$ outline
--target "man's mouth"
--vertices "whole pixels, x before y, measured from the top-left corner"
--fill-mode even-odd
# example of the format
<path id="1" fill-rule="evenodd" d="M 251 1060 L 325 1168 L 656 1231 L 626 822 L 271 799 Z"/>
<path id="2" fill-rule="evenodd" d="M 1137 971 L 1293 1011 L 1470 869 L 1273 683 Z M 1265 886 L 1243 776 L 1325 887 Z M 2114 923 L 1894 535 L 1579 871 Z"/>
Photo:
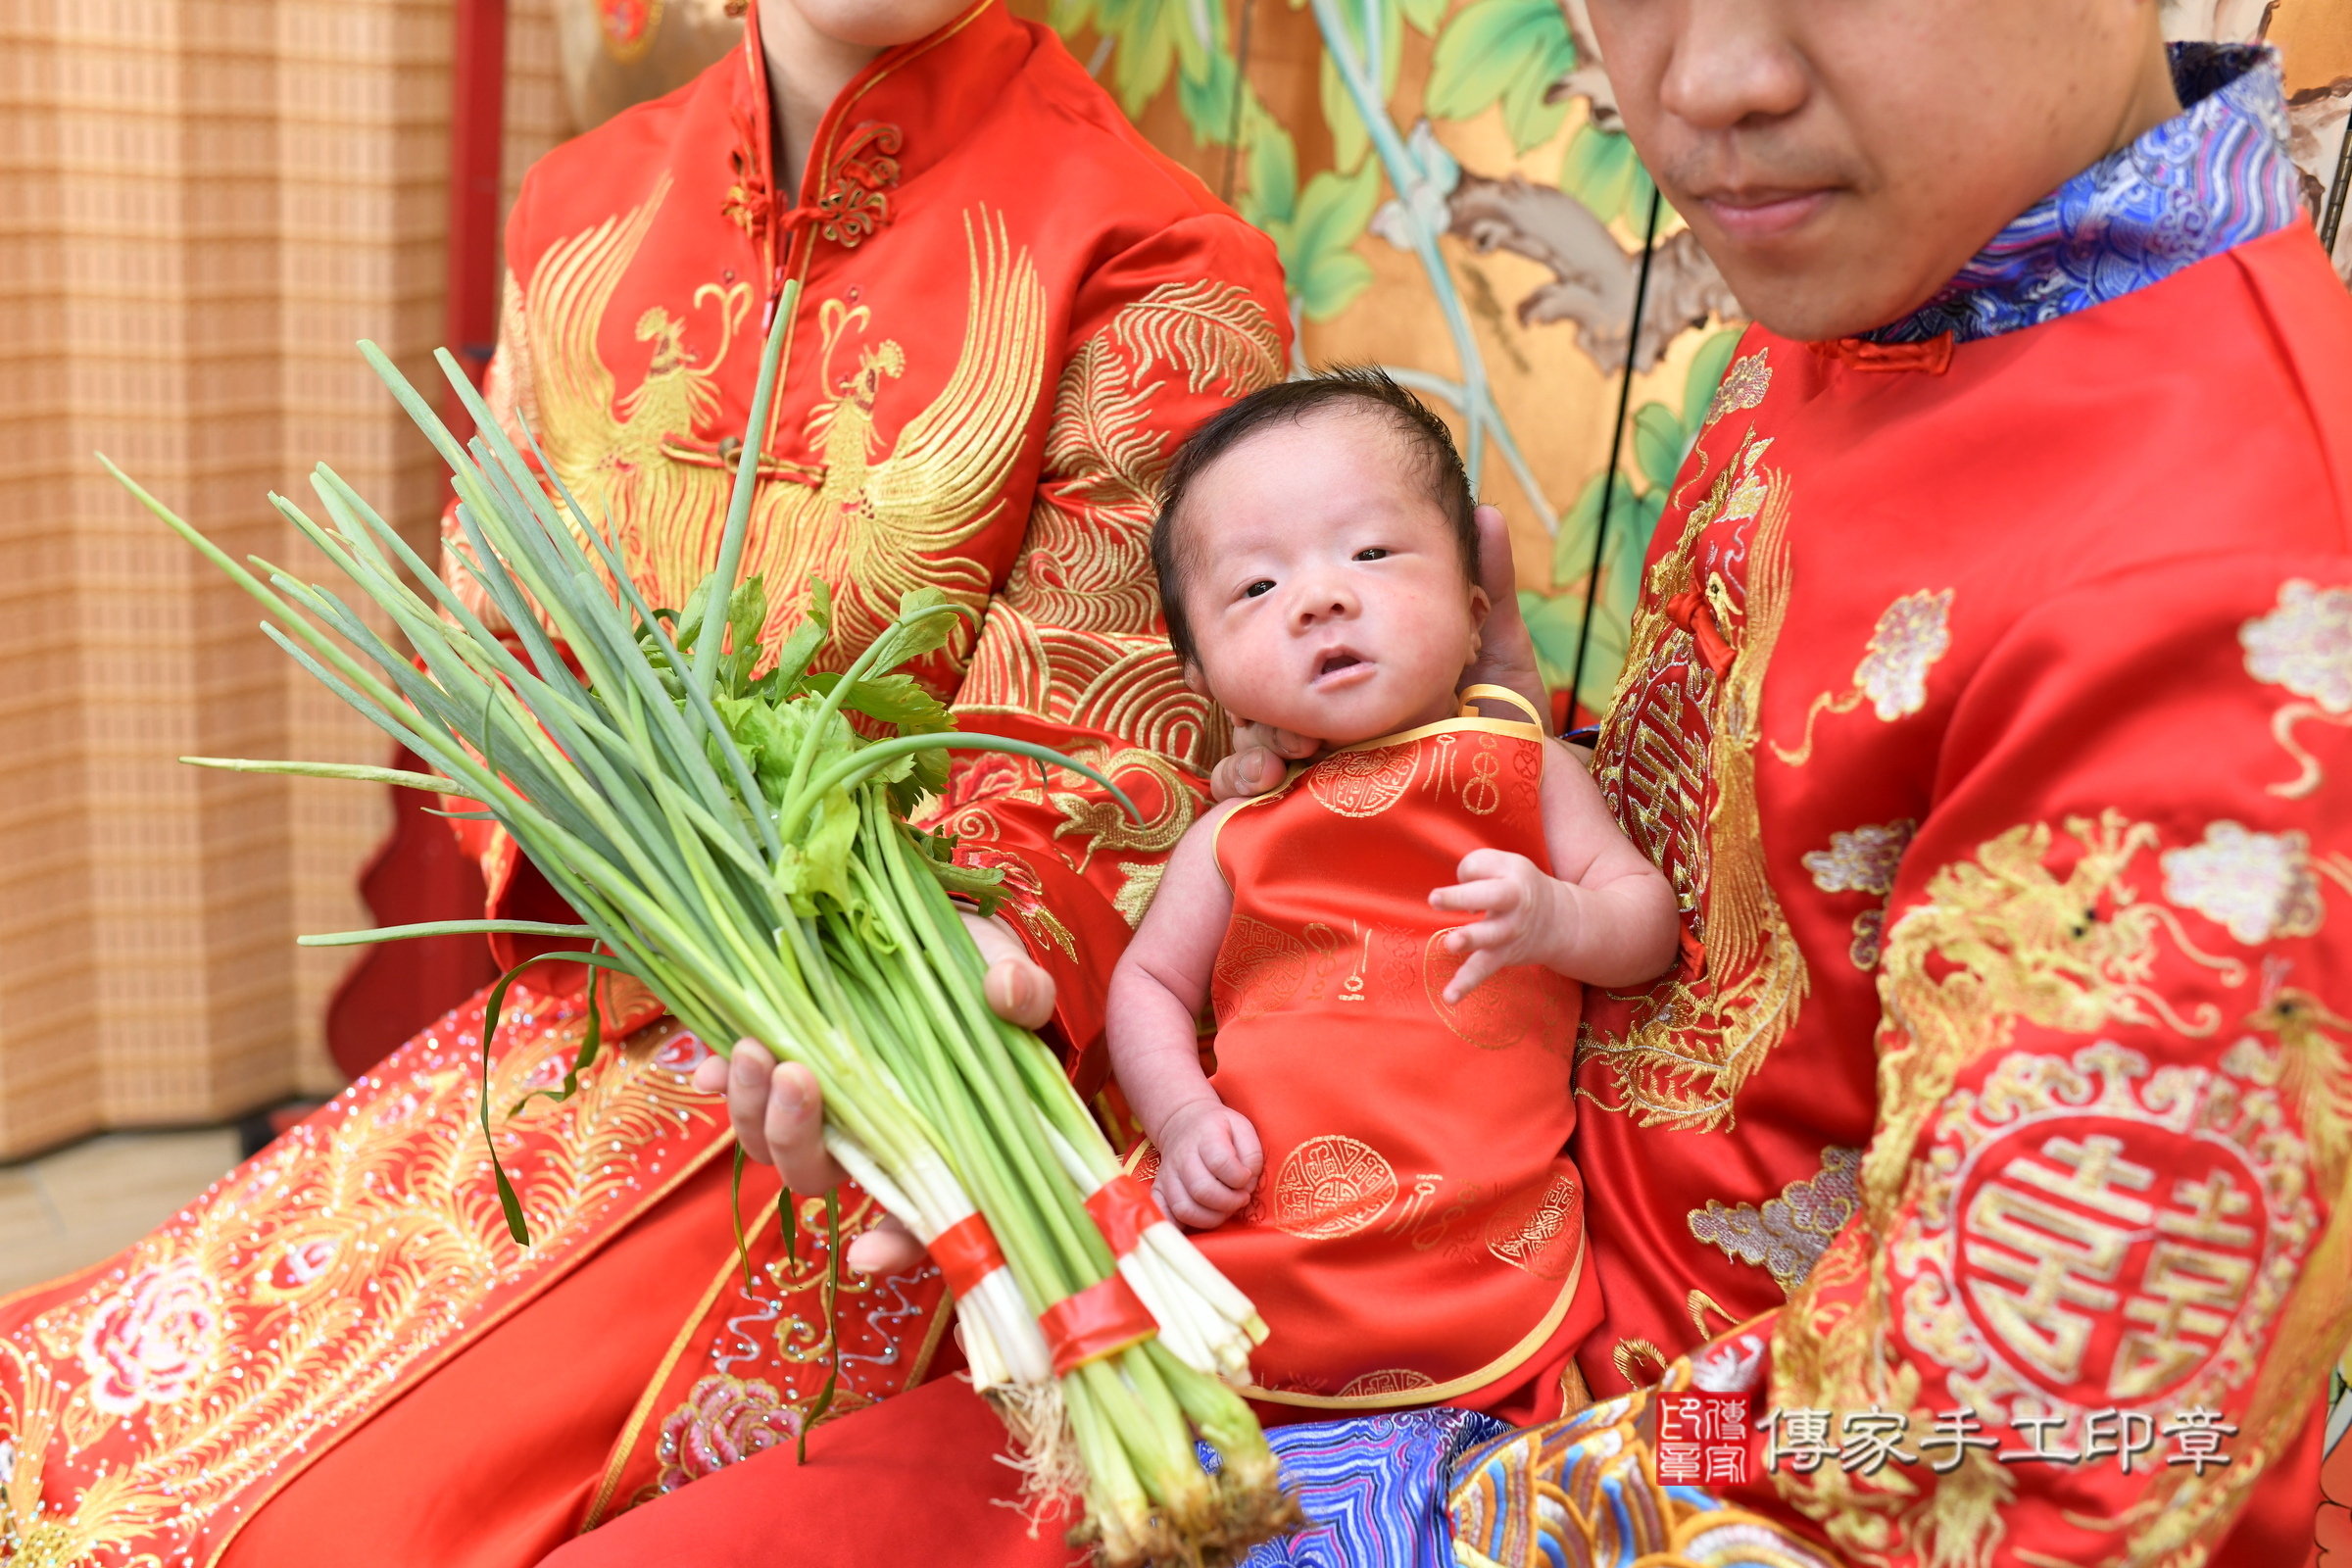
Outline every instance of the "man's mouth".
<path id="1" fill-rule="evenodd" d="M 1371 666 L 1357 656 L 1344 649 L 1329 651 L 1317 662 L 1313 682 L 1318 685 L 1352 670 L 1360 670 L 1368 673 Z"/>
<path id="2" fill-rule="evenodd" d="M 1828 203 L 1833 192 L 1826 188 L 1740 186 L 1723 188 L 1699 197 L 1699 202 L 1731 240 L 1740 243 L 1764 243 L 1788 235 L 1821 211 Z"/>

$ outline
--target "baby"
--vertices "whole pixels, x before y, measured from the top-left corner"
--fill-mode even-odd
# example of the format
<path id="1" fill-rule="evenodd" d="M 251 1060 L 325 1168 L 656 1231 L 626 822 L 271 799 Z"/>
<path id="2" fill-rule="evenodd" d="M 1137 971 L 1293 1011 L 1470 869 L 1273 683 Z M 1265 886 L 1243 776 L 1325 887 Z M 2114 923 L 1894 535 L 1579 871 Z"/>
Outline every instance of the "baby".
<path id="1" fill-rule="evenodd" d="M 1259 1308 L 1274 1332 L 1252 1361 L 1263 1401 L 1325 1411 L 1450 1403 L 1539 1420 L 1583 1402 L 1571 1356 L 1600 1308 L 1583 1268 L 1582 1183 L 1564 1152 L 1576 1117 L 1570 1075 L 1581 985 L 1628 986 L 1656 976 L 1676 956 L 1677 924 L 1669 884 L 1616 829 L 1593 783 L 1515 693 L 1462 683 L 1491 605 L 1477 583 L 1473 497 L 1446 428 L 1424 406 L 1376 370 L 1345 370 L 1257 392 L 1202 424 L 1171 463 L 1152 542 L 1170 637 L 1192 686 L 1239 716 L 1324 740 L 1328 753 L 1267 795 L 1215 807 L 1183 839 L 1110 986 L 1107 1025 L 1113 1071 L 1146 1131 L 1158 1200 Z M 1203 1071 L 1196 1024 L 1214 1005 L 1214 1076 Z M 1480 717 L 1475 702 L 1506 706 L 1525 717 Z"/>

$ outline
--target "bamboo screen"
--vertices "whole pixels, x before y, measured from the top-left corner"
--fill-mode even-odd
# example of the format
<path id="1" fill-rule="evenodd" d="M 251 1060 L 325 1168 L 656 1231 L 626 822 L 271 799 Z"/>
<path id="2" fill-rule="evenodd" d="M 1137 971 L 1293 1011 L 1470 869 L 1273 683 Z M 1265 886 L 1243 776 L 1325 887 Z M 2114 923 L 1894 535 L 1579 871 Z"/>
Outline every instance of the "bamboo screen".
<path id="1" fill-rule="evenodd" d="M 264 502 L 272 487 L 304 499 L 309 465 L 326 460 L 420 540 L 431 535 L 441 488 L 436 465 L 352 351 L 369 336 L 419 377 L 441 333 L 450 5 L 435 0 L 0 0 L 0 1159 L 103 1127 L 209 1120 L 337 1082 L 318 1039 L 323 1003 L 348 956 L 294 949 L 292 934 L 364 922 L 352 883 L 389 815 L 378 791 L 204 773 L 174 764 L 179 754 L 375 759 L 386 747 L 257 634 L 254 607 L 117 491 L 89 456 L 100 448 L 228 547 L 299 564 L 292 535 Z M 509 181 L 564 128 L 548 0 L 516 0 L 510 27 Z"/>

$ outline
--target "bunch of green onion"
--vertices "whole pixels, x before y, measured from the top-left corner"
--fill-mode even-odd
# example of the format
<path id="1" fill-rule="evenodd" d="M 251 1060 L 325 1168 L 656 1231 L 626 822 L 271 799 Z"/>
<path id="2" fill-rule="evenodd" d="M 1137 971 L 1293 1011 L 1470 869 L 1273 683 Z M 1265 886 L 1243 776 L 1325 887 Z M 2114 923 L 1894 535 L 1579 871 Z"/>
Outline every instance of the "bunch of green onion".
<path id="1" fill-rule="evenodd" d="M 311 476 L 327 526 L 277 495 L 274 507 L 384 612 L 416 657 L 381 637 L 340 596 L 255 558 L 249 571 L 108 464 L 139 499 L 267 608 L 263 630 L 322 683 L 436 770 L 193 759 L 200 765 L 401 784 L 478 802 L 565 895 L 581 925 L 462 920 L 304 940 L 333 943 L 494 929 L 583 939 L 593 966 L 634 974 L 708 1043 L 750 1038 L 812 1071 L 824 1096 L 826 1146 L 860 1184 L 927 1245 L 979 1212 L 1004 1260 L 956 1302 L 973 1381 L 1010 1426 L 1034 1505 L 1083 1494 L 1088 1519 L 1074 1534 L 1113 1564 L 1224 1562 L 1300 1520 L 1252 1413 L 1227 1384 L 1247 1384 L 1249 1348 L 1265 1333 L 1251 1305 L 1163 1218 L 1117 1257 L 1085 1200 L 1120 1176 L 1116 1157 L 1044 1044 L 986 1005 L 982 957 L 959 919 L 956 896 L 985 910 L 998 897 L 994 874 L 955 865 L 952 841 L 909 824 L 907 812 L 944 786 L 946 747 L 1011 752 L 1116 786 L 1067 757 L 1018 740 L 956 733 L 946 709 L 899 665 L 943 646 L 960 609 L 933 590 L 907 594 L 894 622 L 841 673 L 808 667 L 830 631 L 825 585 L 814 583 L 808 616 L 771 660 L 757 641 L 767 608 L 760 580 L 737 583 L 759 457 L 795 298 L 786 293 L 768 338 L 715 569 L 678 614 L 647 604 L 612 545 L 559 480 L 560 506 L 445 352 L 439 360 L 480 433 L 463 447 L 372 344 L 361 350 L 453 470 L 470 573 L 520 643 L 518 658 L 350 486 L 322 465 Z M 1040 1315 L 1117 1274 L 1155 1320 L 1156 1333 L 1057 1372 Z M 502 1169 L 501 1198 L 520 1241 L 521 1211 Z M 1196 1456 L 1196 1436 L 1219 1453 L 1214 1475 Z M 576 1073 L 595 1052 L 595 1008 Z"/>

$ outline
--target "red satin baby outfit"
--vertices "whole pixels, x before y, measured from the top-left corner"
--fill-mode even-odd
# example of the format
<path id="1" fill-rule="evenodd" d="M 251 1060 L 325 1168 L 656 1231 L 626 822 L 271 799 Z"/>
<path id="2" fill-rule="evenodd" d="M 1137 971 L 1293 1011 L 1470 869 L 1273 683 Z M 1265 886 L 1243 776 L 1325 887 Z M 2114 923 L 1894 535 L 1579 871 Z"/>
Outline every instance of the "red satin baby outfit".
<path id="1" fill-rule="evenodd" d="M 1584 1267 L 1584 1183 L 1564 1151 L 1576 1121 L 1570 1067 L 1581 987 L 1536 964 L 1492 975 L 1456 1006 L 1442 994 L 1462 963 L 1442 942 L 1466 916 L 1430 906 L 1431 890 L 1454 884 L 1461 858 L 1482 847 L 1517 852 L 1549 871 L 1539 787 L 1551 746 L 1537 724 L 1466 716 L 1345 749 L 1231 813 L 1217 828 L 1215 858 L 1234 893 L 1233 918 L 1214 969 L 1216 1092 L 1258 1131 L 1265 1168 L 1247 1209 L 1197 1240 L 1204 1253 L 1254 1300 L 1273 1332 L 1251 1360 L 1265 1403 L 1321 1412 L 1450 1403 L 1529 1419 L 1562 1406 L 1561 1374 L 1600 1308 Z M 1570 1409 L 1584 1400 L 1580 1381 L 1566 1395 Z"/>

